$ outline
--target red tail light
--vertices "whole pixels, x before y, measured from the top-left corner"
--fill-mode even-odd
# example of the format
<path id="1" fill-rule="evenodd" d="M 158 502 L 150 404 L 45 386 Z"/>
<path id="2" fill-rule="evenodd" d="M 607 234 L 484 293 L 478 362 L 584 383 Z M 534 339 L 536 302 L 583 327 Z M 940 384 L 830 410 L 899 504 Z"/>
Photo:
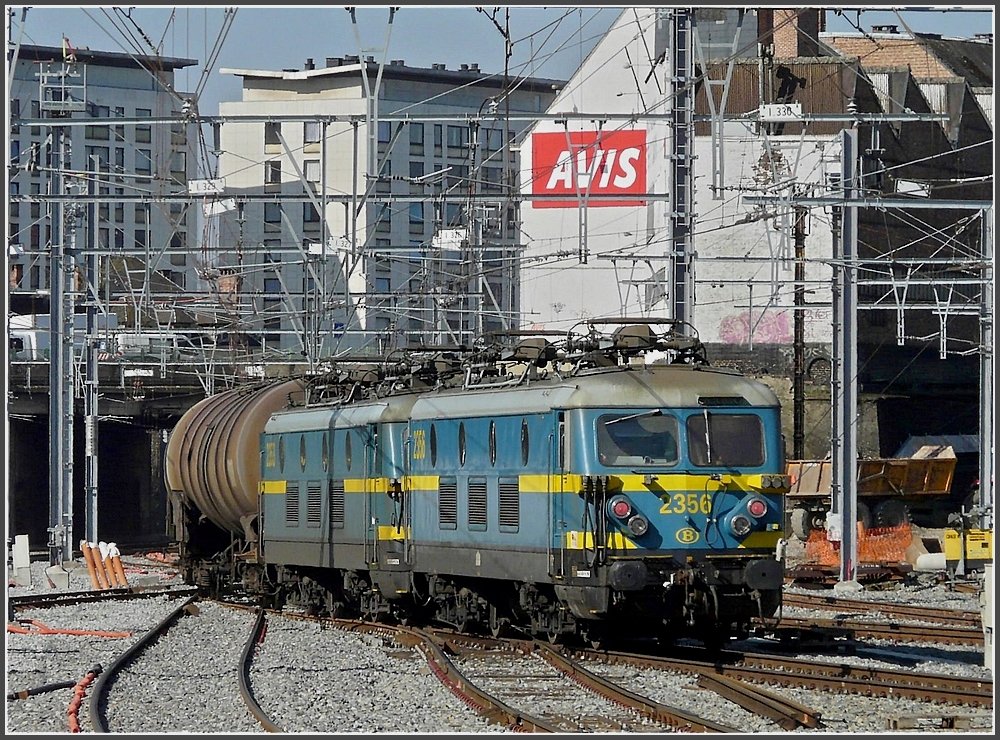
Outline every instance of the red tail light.
<path id="1" fill-rule="evenodd" d="M 766 501 L 762 499 L 756 498 L 749 501 L 747 505 L 747 510 L 754 518 L 759 518 L 765 515 L 768 509 Z"/>
<path id="2" fill-rule="evenodd" d="M 614 497 L 608 504 L 610 513 L 618 519 L 625 520 L 632 512 L 632 508 L 630 503 L 625 497 Z"/>

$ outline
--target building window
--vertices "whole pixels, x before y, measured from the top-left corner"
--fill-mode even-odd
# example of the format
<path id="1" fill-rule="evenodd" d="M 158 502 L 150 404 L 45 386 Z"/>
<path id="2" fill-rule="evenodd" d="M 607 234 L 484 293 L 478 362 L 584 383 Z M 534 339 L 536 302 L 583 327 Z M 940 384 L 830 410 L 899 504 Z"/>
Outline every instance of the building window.
<path id="1" fill-rule="evenodd" d="M 145 248 L 147 245 L 147 235 L 145 229 L 136 229 L 134 232 L 134 236 L 135 246 L 139 248 Z"/>
<path id="2" fill-rule="evenodd" d="M 171 159 L 171 166 L 170 168 L 172 173 L 178 173 L 182 174 L 186 173 L 186 151 L 177 150 L 172 152 Z"/>
<path id="3" fill-rule="evenodd" d="M 412 178 L 418 178 L 424 175 L 424 161 L 411 160 L 409 163 L 409 176 Z"/>
<path id="4" fill-rule="evenodd" d="M 320 160 L 304 160 L 304 176 L 307 182 L 314 183 L 319 183 L 321 176 Z"/>
<path id="5" fill-rule="evenodd" d="M 136 172 L 139 174 L 151 174 L 151 151 L 147 149 L 136 149 Z"/>
<path id="6" fill-rule="evenodd" d="M 321 126 L 319 122 L 314 122 L 310 121 L 304 123 L 303 132 L 303 138 L 304 144 L 314 144 L 320 142 L 321 130 Z"/>
<path id="7" fill-rule="evenodd" d="M 411 225 L 419 224 L 422 226 L 424 221 L 423 206 L 424 204 L 420 202 L 413 202 L 409 204 L 409 220 Z"/>
<path id="8" fill-rule="evenodd" d="M 86 167 L 87 171 L 103 171 L 107 169 L 108 164 L 109 148 L 107 147 L 87 146 L 85 150 L 86 152 Z M 94 158 L 98 159 L 95 166 Z"/>
<path id="9" fill-rule="evenodd" d="M 391 127 L 390 122 L 384 121 L 378 121 L 378 143 L 388 143 L 391 136 Z"/>
<path id="10" fill-rule="evenodd" d="M 123 141 L 125 137 L 124 129 L 124 125 L 119 124 L 114 126 L 115 138 L 120 141 Z M 125 111 L 124 107 L 114 107 L 114 116 L 118 118 L 125 118 Z"/>
<path id="11" fill-rule="evenodd" d="M 263 291 L 265 295 L 269 297 L 280 296 L 282 293 L 280 281 L 277 277 L 273 278 L 264 278 L 263 285 Z"/>
<path id="12" fill-rule="evenodd" d="M 468 146 L 468 129 L 460 126 L 451 126 L 447 126 L 448 146 L 451 148 L 461 148 Z"/>
<path id="13" fill-rule="evenodd" d="M 443 126 L 440 124 L 434 124 L 433 129 L 433 144 L 436 149 L 441 149 L 443 142 Z"/>
<path id="14" fill-rule="evenodd" d="M 310 201 L 303 203 L 303 223 L 308 224 L 319 223 L 320 219 L 319 213 L 315 205 Z"/>
<path id="15" fill-rule="evenodd" d="M 125 218 L 124 215 L 124 203 L 116 203 L 114 207 L 114 223 L 120 224 L 124 223 Z"/>
<path id="16" fill-rule="evenodd" d="M 147 223 L 147 215 L 146 208 L 144 204 L 136 204 L 134 207 L 134 219 L 137 224 L 143 224 Z"/>
<path id="17" fill-rule="evenodd" d="M 421 123 L 409 123 L 409 129 L 410 151 L 413 154 L 423 154 L 424 150 L 424 125 Z"/>
<path id="18" fill-rule="evenodd" d="M 118 172 L 124 172 L 125 162 L 125 149 L 117 146 L 114 150 L 115 160 L 115 167 Z"/>
<path id="19" fill-rule="evenodd" d="M 264 185 L 281 185 L 281 160 L 273 159 L 267 162 L 264 162 Z"/>
<path id="20" fill-rule="evenodd" d="M 175 231 L 171 236 L 170 247 L 174 249 L 186 249 L 186 232 L 182 231 Z M 172 256 L 171 260 L 172 264 L 184 264 L 184 255 L 180 255 L 181 260 L 177 263 Z"/>
<path id="21" fill-rule="evenodd" d="M 264 142 L 265 146 L 270 145 L 280 145 L 280 130 L 281 126 L 280 122 L 265 122 L 264 129 Z"/>
<path id="22" fill-rule="evenodd" d="M 264 219 L 265 223 L 274 224 L 280 224 L 281 220 L 281 206 L 277 203 L 264 203 Z"/>
<path id="23" fill-rule="evenodd" d="M 135 141 L 138 143 L 151 143 L 151 127 L 147 125 L 137 125 L 135 129 Z M 136 117 L 151 117 L 152 113 L 151 109 L 146 109 L 136 108 Z"/>

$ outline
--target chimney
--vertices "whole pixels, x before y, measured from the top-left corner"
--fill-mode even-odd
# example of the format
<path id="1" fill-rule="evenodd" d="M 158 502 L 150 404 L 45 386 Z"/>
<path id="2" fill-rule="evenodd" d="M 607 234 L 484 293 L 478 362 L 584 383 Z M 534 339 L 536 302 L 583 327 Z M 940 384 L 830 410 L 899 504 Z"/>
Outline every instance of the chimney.
<path id="1" fill-rule="evenodd" d="M 375 60 L 374 56 L 370 55 L 365 57 L 365 62 L 368 63 L 373 63 L 376 61 Z"/>
<path id="2" fill-rule="evenodd" d="M 977 41 L 981 41 L 991 43 L 993 43 L 993 33 L 989 32 L 982 33 L 978 33 L 974 34 L 974 39 Z"/>
<path id="3" fill-rule="evenodd" d="M 307 58 L 304 65 L 304 70 L 315 70 L 314 58 Z"/>
<path id="4" fill-rule="evenodd" d="M 447 66 L 443 63 L 433 63 L 432 65 L 432 69 L 437 70 L 445 70 Z"/>
<path id="5" fill-rule="evenodd" d="M 347 64 L 356 64 L 360 62 L 359 56 L 353 55 L 348 55 L 343 58 Z"/>
<path id="6" fill-rule="evenodd" d="M 326 67 L 338 67 L 342 65 L 345 60 L 341 57 L 326 57 Z"/>
<path id="7" fill-rule="evenodd" d="M 470 70 L 477 73 L 480 71 L 478 63 L 471 63 L 470 66 Z"/>
<path id="8" fill-rule="evenodd" d="M 819 55 L 818 38 L 819 33 L 825 30 L 825 18 L 823 10 L 819 8 L 777 9 L 773 9 L 773 26 L 775 30 L 773 36 L 774 54 L 776 58 L 783 59 L 798 57 L 813 57 Z"/>
<path id="9" fill-rule="evenodd" d="M 897 25 L 889 24 L 883 25 L 872 25 L 872 31 L 876 33 L 898 34 L 899 30 Z"/>
<path id="10" fill-rule="evenodd" d="M 469 65 L 464 63 L 460 65 L 460 70 L 463 71 L 468 71 L 469 69 Z"/>
<path id="11" fill-rule="evenodd" d="M 390 66 L 404 66 L 404 60 L 400 59 L 396 59 L 394 60 L 390 60 Z"/>

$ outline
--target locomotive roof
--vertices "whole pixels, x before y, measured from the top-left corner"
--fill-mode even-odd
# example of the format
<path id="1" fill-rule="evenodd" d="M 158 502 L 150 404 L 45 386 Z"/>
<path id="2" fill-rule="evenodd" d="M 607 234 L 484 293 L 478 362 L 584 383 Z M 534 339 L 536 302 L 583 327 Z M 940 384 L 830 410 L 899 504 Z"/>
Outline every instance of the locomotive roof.
<path id="1" fill-rule="evenodd" d="M 676 407 L 697 408 L 701 397 L 742 397 L 752 406 L 774 407 L 779 405 L 776 395 L 763 383 L 731 372 L 691 365 L 663 365 L 638 368 L 603 369 L 567 378 L 538 381 L 526 386 L 485 389 L 450 390 L 422 395 L 413 406 L 412 419 L 429 419 L 483 415 L 487 416 L 544 412 L 553 408 Z"/>
<path id="2" fill-rule="evenodd" d="M 363 401 L 356 404 L 343 406 L 323 406 L 287 409 L 274 413 L 264 427 L 264 433 L 278 433 L 330 428 L 353 427 L 371 423 L 406 421 L 416 396 L 408 395 L 373 401 Z"/>

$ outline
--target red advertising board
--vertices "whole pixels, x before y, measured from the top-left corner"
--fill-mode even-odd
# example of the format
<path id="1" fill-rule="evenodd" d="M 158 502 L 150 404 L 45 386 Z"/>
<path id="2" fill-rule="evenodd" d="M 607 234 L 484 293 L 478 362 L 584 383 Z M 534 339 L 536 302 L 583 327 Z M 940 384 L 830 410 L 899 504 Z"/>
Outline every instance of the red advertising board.
<path id="1" fill-rule="evenodd" d="M 536 133 L 532 135 L 532 175 L 531 192 L 533 196 L 546 195 L 574 196 L 570 198 L 556 200 L 532 199 L 530 204 L 536 208 L 576 208 L 584 197 L 597 195 L 602 197 L 587 197 L 588 207 L 631 206 L 645 205 L 645 200 L 638 196 L 646 194 L 646 130 L 622 130 L 618 131 L 588 131 Z"/>

